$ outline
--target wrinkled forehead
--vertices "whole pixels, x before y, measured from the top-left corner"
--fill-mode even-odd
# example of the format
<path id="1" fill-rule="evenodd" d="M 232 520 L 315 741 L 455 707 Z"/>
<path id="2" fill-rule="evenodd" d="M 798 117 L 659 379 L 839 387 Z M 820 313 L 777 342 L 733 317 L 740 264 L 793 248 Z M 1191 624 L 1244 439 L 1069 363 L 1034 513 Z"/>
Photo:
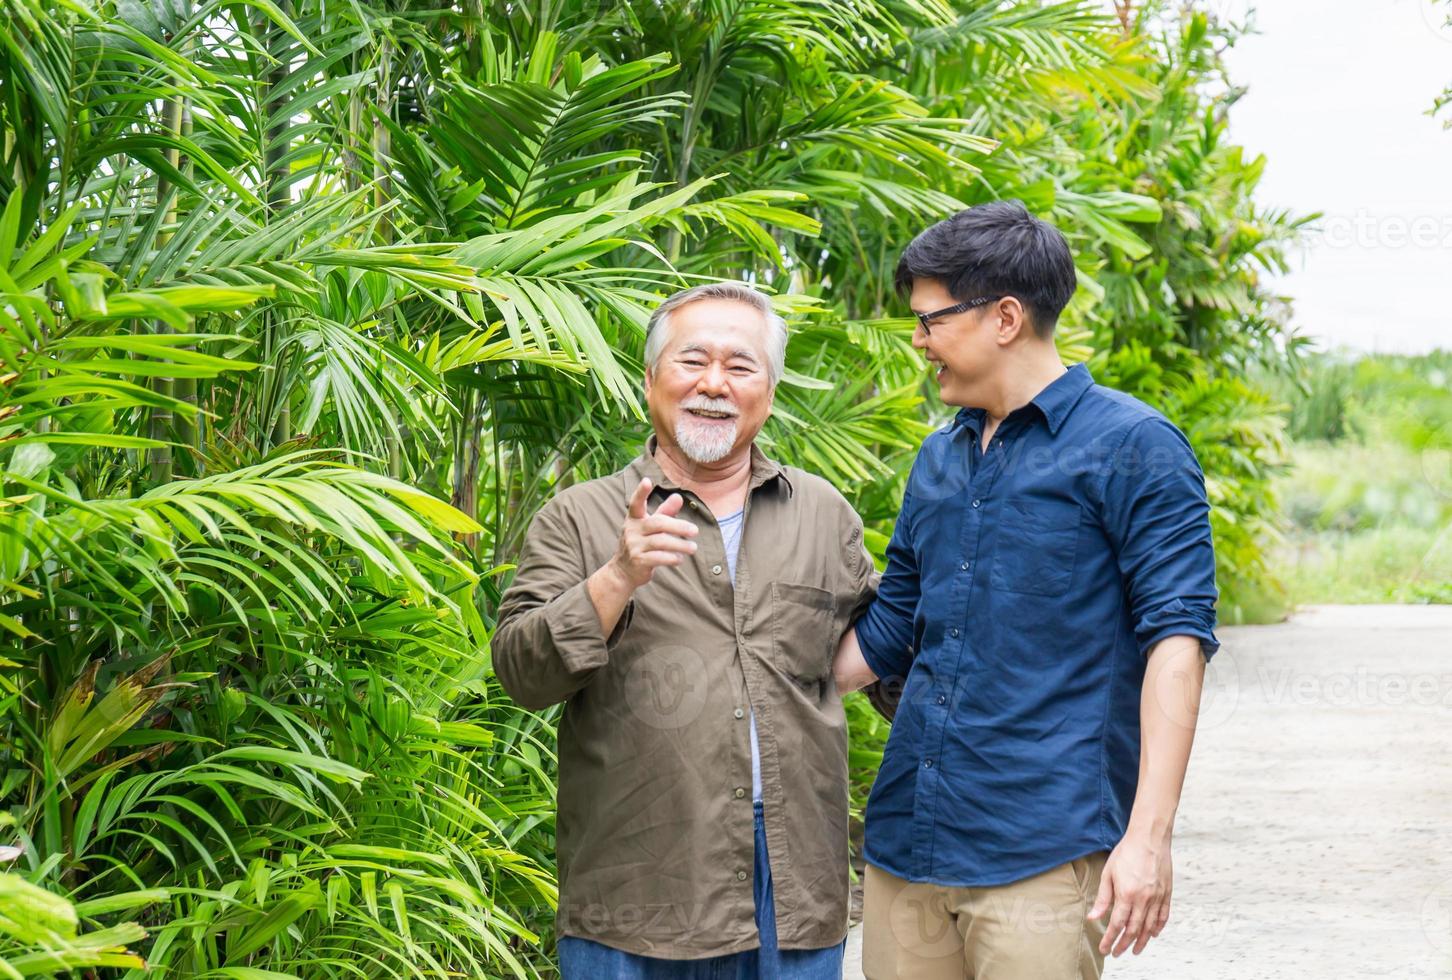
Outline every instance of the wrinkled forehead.
<path id="1" fill-rule="evenodd" d="M 765 361 L 770 326 L 761 311 L 742 303 L 724 300 L 702 300 L 673 311 L 668 321 L 669 330 L 664 347 L 667 352 L 693 351 L 716 357 L 743 356 L 759 362 Z"/>

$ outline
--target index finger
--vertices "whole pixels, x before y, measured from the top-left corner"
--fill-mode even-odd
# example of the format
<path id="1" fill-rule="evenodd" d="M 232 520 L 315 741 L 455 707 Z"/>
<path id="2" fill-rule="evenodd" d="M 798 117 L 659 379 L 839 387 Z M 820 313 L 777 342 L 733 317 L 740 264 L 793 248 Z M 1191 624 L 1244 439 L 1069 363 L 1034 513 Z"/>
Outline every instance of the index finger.
<path id="1" fill-rule="evenodd" d="M 699 533 L 697 526 L 689 521 L 674 517 L 662 516 L 659 510 L 654 514 L 646 517 L 640 526 L 644 533 L 666 533 L 678 536 L 693 537 Z"/>
<path id="2" fill-rule="evenodd" d="M 678 493 L 671 493 L 655 512 L 654 516 L 674 517 L 682 508 L 684 504 L 684 499 L 682 495 Z"/>
<path id="3" fill-rule="evenodd" d="M 648 477 L 641 480 L 629 500 L 627 513 L 629 518 L 638 520 L 646 517 L 646 502 L 652 487 L 652 482 Z"/>
<path id="4" fill-rule="evenodd" d="M 1144 947 L 1141 938 L 1144 929 L 1149 903 L 1142 899 L 1135 903 L 1122 935 L 1117 942 L 1112 954 L 1116 957 L 1121 955 L 1132 946 L 1137 946 L 1136 953 Z"/>
<path id="5" fill-rule="evenodd" d="M 1124 895 L 1116 894 L 1107 927 L 1099 945 L 1100 954 L 1109 955 L 1125 930 L 1133 911 L 1133 903 Z"/>

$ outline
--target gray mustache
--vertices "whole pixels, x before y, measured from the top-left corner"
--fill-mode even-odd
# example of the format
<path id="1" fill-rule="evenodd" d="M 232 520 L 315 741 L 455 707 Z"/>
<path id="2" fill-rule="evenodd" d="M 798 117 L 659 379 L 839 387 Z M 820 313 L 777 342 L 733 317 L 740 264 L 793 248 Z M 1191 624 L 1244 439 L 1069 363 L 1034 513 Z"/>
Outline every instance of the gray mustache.
<path id="1" fill-rule="evenodd" d="M 681 407 L 688 410 L 693 409 L 719 412 L 729 414 L 734 417 L 740 415 L 733 405 L 727 401 L 716 399 L 702 399 L 691 402 L 685 403 Z"/>

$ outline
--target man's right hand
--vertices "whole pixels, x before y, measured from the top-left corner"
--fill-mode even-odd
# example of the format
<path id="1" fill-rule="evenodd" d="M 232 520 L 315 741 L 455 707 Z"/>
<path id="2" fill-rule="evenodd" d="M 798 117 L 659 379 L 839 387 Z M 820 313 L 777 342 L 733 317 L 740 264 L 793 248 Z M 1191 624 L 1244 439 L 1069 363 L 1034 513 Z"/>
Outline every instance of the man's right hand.
<path id="1" fill-rule="evenodd" d="M 640 481 L 629 502 L 616 554 L 587 579 L 587 590 L 607 638 L 611 635 L 628 605 L 635 590 L 648 583 L 658 567 L 679 565 L 696 551 L 697 526 L 676 516 L 685 501 L 680 494 L 671 494 L 653 514 L 647 514 L 646 505 L 653 483 L 647 478 Z"/>
<path id="2" fill-rule="evenodd" d="M 616 553 L 610 562 L 615 572 L 632 591 L 648 583 L 658 567 L 679 565 L 698 549 L 694 539 L 699 529 L 689 521 L 676 517 L 685 502 L 679 493 L 672 493 L 653 514 L 647 513 L 647 501 L 653 485 L 648 477 L 640 481 L 629 502 Z"/>

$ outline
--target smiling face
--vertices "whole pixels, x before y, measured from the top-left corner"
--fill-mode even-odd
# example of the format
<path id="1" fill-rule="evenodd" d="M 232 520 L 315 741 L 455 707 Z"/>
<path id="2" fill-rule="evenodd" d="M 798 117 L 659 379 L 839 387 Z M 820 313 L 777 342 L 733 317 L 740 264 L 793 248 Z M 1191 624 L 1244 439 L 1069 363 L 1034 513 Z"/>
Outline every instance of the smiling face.
<path id="1" fill-rule="evenodd" d="M 645 393 L 658 442 L 698 464 L 715 463 L 749 447 L 770 413 L 774 390 L 768 371 L 768 324 L 760 312 L 744 303 L 721 299 L 701 299 L 673 310 L 662 328 L 669 330 L 657 362 L 646 370 Z"/>
<path id="2" fill-rule="evenodd" d="M 1009 366 L 1004 341 L 1000 334 L 1000 302 L 1017 302 L 1006 299 L 931 321 L 929 334 L 919 325 L 915 330 L 912 342 L 934 366 L 943 404 L 960 407 L 987 407 L 1001 385 L 1001 375 Z M 914 278 L 909 304 L 916 313 L 930 313 L 959 303 L 942 282 L 936 279 Z"/>

